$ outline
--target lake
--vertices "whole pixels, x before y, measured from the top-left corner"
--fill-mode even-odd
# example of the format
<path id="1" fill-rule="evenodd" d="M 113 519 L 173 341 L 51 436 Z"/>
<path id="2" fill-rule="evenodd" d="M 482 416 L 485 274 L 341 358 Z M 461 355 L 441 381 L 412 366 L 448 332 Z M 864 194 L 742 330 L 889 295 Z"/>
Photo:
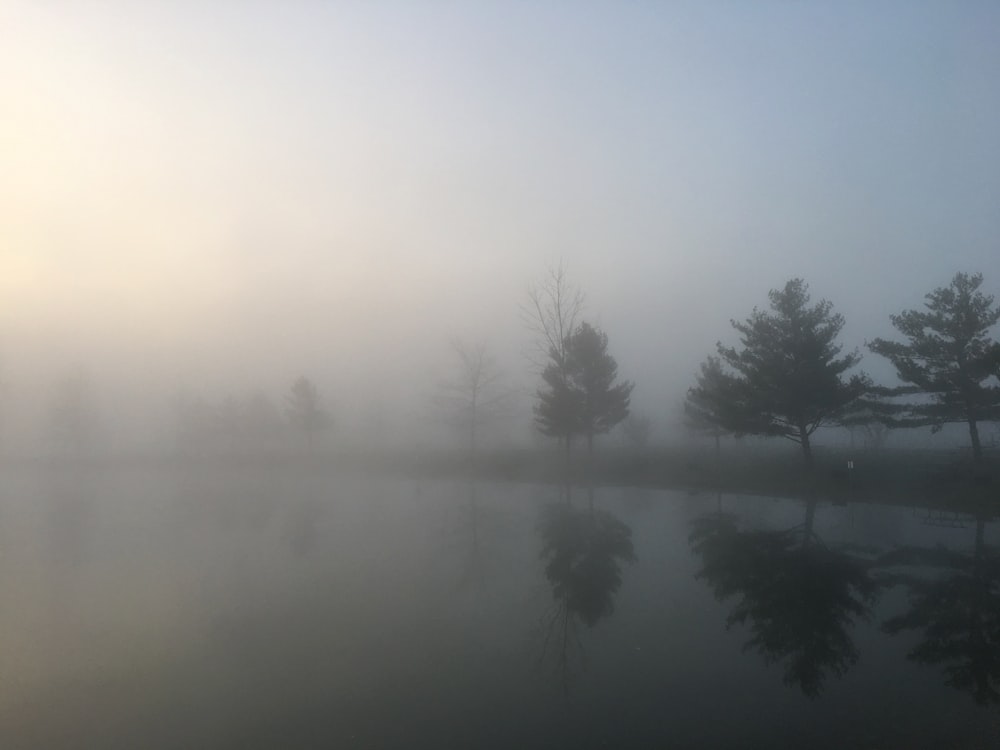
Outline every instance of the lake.
<path id="1" fill-rule="evenodd" d="M 629 488 L 574 489 L 569 499 L 559 487 L 334 475 L 313 468 L 250 466 L 8 471 L 0 505 L 0 742 L 3 748 L 168 748 L 333 747 L 381 748 L 666 747 L 995 748 L 1000 740 L 1000 560 L 995 522 L 984 517 L 911 508 Z"/>

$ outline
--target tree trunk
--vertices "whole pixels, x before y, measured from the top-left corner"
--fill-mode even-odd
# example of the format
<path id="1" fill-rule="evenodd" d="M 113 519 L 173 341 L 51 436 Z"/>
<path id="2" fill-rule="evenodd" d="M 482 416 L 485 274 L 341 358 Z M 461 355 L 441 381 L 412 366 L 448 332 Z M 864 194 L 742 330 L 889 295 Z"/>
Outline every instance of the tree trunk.
<path id="1" fill-rule="evenodd" d="M 469 490 L 469 499 L 472 530 L 473 552 L 477 556 L 479 551 L 478 536 L 478 509 L 476 493 L 476 483 L 474 478 L 470 483 Z"/>
<path id="2" fill-rule="evenodd" d="M 968 422 L 969 430 L 972 446 L 974 463 L 978 466 L 982 461 L 982 450 L 977 422 L 975 419 L 969 419 Z"/>
<path id="3" fill-rule="evenodd" d="M 799 431 L 801 445 L 806 468 L 807 470 L 812 471 L 813 467 L 813 458 L 808 431 L 804 426 L 800 426 Z"/>
<path id="4" fill-rule="evenodd" d="M 571 435 L 567 434 L 564 438 L 565 450 L 565 480 L 567 492 L 567 501 L 569 503 L 572 474 L 571 445 Z"/>
<path id="5" fill-rule="evenodd" d="M 816 506 L 816 498 L 811 496 L 807 500 L 806 515 L 803 532 L 803 547 L 809 547 L 813 534 Z"/>
<path id="6" fill-rule="evenodd" d="M 587 461 L 588 467 L 587 471 L 588 475 L 588 484 L 593 488 L 594 482 L 594 477 L 595 471 L 594 471 L 593 448 L 593 432 L 587 434 L 587 451 L 588 457 Z"/>

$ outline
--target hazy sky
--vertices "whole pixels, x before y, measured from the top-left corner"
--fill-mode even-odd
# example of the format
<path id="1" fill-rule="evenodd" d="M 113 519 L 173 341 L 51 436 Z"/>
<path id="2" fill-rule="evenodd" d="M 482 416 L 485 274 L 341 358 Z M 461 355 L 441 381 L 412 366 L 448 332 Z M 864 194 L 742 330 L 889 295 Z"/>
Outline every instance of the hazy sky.
<path id="1" fill-rule="evenodd" d="M 675 405 L 705 353 L 774 288 L 797 274 L 847 316 L 846 343 L 891 333 L 887 318 L 961 270 L 983 270 L 990 292 L 1000 290 L 1000 3 L 769 3 L 149 2 L 8 2 L 0 7 L 0 351 L 8 396 L 81 364 L 126 392 L 163 393 L 183 383 L 215 393 L 259 387 L 276 393 L 303 371 L 332 389 L 381 379 L 420 384 L 397 389 L 401 397 L 435 379 L 451 335 L 488 335 L 512 374 L 524 368 L 518 306 L 527 285 L 561 257 L 588 294 L 590 317 L 607 330 L 624 375 L 636 379 L 635 403 L 660 419 Z M 868 353 L 865 368 L 881 373 L 883 366 Z"/>

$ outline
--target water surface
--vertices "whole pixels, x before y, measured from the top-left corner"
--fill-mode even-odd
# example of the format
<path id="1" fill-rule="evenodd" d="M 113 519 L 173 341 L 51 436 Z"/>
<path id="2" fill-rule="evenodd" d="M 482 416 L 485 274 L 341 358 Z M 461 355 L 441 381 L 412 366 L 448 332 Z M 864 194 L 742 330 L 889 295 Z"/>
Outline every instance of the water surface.
<path id="1" fill-rule="evenodd" d="M 996 688 L 1000 675 L 1000 567 L 995 556 L 996 526 L 988 518 L 907 508 L 613 488 L 574 492 L 569 499 L 556 487 L 335 476 L 311 470 L 245 468 L 14 472 L 6 478 L 0 503 L 0 747 L 360 747 L 995 747 L 1000 739 Z"/>

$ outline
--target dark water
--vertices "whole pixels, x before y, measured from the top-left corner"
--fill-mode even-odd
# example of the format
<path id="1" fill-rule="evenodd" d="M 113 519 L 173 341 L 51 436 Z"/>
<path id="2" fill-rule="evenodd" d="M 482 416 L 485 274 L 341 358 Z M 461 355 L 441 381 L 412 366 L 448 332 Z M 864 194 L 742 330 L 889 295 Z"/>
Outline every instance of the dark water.
<path id="1" fill-rule="evenodd" d="M 1000 739 L 1000 572 L 993 521 L 913 509 L 623 489 L 576 492 L 569 502 L 551 487 L 349 478 L 247 469 L 238 471 L 153 471 L 15 474 L 4 479 L 0 513 L 0 748 L 356 747 L 361 748 L 667 747 L 994 748 Z"/>

